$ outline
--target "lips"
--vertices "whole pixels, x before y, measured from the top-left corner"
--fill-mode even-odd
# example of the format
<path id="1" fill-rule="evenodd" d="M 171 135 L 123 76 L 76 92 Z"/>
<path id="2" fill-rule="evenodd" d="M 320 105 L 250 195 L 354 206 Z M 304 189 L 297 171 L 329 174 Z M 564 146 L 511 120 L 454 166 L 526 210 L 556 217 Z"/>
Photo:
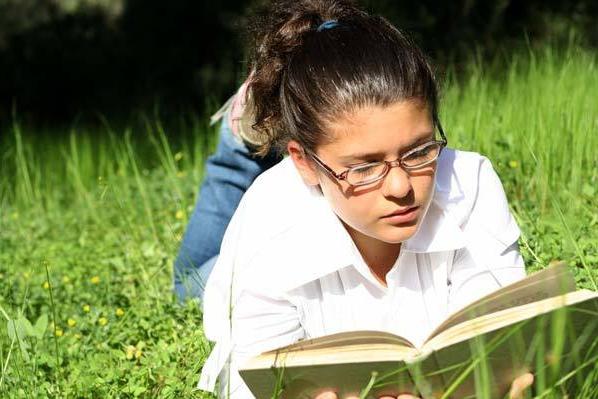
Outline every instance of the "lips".
<path id="1" fill-rule="evenodd" d="M 412 224 L 417 221 L 419 213 L 419 206 L 415 206 L 413 207 L 399 209 L 381 218 L 385 222 L 395 226 L 402 225 L 408 223 Z"/>
<path id="2" fill-rule="evenodd" d="M 386 218 L 401 215 L 405 215 L 411 212 L 412 212 L 418 208 L 418 206 L 412 206 L 414 207 L 405 208 L 397 210 L 393 212 L 382 217 L 382 218 Z"/>

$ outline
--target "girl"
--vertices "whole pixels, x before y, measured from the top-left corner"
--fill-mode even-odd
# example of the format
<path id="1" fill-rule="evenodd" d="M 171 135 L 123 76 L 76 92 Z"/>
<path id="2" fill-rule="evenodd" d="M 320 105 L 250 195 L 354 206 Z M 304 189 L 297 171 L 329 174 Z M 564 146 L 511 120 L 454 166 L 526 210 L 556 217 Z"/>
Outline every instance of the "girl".
<path id="1" fill-rule="evenodd" d="M 244 196 L 225 234 L 220 253 L 207 283 L 204 299 L 204 325 L 206 336 L 217 343 L 203 368 L 199 388 L 212 391 L 219 375 L 222 396 L 253 398 L 236 371 L 251 356 L 301 340 L 348 330 L 373 329 L 397 333 L 418 344 L 452 312 L 492 290 L 525 276 L 524 265 L 516 244 L 520 232 L 509 210 L 503 188 L 489 161 L 478 154 L 450 150 L 438 117 L 438 88 L 431 68 L 419 48 L 383 18 L 368 15 L 346 0 L 287 0 L 274 3 L 257 31 L 251 74 L 247 89 L 253 112 L 254 142 L 261 153 L 284 149 L 289 156 L 259 177 Z M 335 397 L 333 392 L 322 392 L 317 398 Z M 516 388 L 529 384 L 529 374 Z"/>

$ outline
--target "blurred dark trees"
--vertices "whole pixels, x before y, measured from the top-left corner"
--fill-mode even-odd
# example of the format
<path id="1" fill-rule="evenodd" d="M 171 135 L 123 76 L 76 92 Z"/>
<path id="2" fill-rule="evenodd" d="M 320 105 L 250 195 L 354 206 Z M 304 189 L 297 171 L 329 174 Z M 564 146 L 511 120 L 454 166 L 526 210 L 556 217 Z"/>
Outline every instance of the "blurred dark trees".
<path id="1" fill-rule="evenodd" d="M 174 114 L 181 111 L 211 109 L 232 93 L 245 72 L 242 32 L 250 9 L 262 0 L 0 0 L 0 122 L 10 120 L 13 109 L 20 118 L 36 123 L 51 124 L 69 123 L 75 119 L 92 120 L 100 114 L 112 118 L 125 118 L 136 111 L 147 111 L 157 107 L 164 112 Z M 419 43 L 438 61 L 455 60 L 478 47 L 488 54 L 510 41 L 523 40 L 525 32 L 532 42 L 565 37 L 574 29 L 588 46 L 598 43 L 598 2 L 591 0 L 558 1 L 554 0 L 509 0 L 487 1 L 465 0 L 422 0 L 418 2 L 390 0 L 360 0 L 369 11 L 383 15 L 415 36 Z"/>

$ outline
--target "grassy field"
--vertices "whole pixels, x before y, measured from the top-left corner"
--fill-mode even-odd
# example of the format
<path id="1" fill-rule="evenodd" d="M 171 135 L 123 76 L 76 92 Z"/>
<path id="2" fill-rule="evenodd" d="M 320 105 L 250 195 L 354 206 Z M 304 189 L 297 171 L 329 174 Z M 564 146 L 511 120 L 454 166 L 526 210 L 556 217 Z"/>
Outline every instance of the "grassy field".
<path id="1" fill-rule="evenodd" d="M 188 216 L 193 208 L 205 158 L 215 144 L 215 130 L 199 119 L 188 123 L 175 142 L 158 122 L 150 117 L 143 128 L 114 131 L 106 121 L 102 132 L 77 128 L 60 135 L 28 131 L 16 122 L 0 134 L 0 359 L 0 397 L 208 397 L 194 389 L 209 346 L 202 333 L 201 313 L 194 301 L 179 307 L 171 294 L 171 268 Z M 478 151 L 489 157 L 502 179 L 513 210 L 523 232 L 520 244 L 529 271 L 537 270 L 555 260 L 564 260 L 573 268 L 579 287 L 597 290 L 598 204 L 596 188 L 598 181 L 598 70 L 596 54 L 572 47 L 566 51 L 539 50 L 521 53 L 497 63 L 474 63 L 457 77 L 447 74 L 441 116 L 451 147 Z M 536 393 L 539 397 L 562 397 L 561 385 L 570 375 L 551 379 L 539 378 Z M 595 398 L 598 392 L 588 390 L 598 385 L 597 370 L 580 397 Z"/>

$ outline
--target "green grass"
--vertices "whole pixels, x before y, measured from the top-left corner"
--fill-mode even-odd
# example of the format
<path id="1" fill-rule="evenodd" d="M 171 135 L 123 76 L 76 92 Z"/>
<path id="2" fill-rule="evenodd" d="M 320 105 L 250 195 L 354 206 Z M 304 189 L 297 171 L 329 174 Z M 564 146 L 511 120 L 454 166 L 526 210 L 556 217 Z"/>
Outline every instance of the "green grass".
<path id="1" fill-rule="evenodd" d="M 0 397 L 209 397 L 193 389 L 209 348 L 201 329 L 201 314 L 194 302 L 178 307 L 170 291 L 172 263 L 202 176 L 202 165 L 213 146 L 216 132 L 199 119 L 186 124 L 178 140 L 167 140 L 168 134 L 157 120 L 149 120 L 141 128 L 114 130 L 106 122 L 103 129 L 74 128 L 61 134 L 28 131 L 16 122 L 0 133 L 0 385 Z M 596 192 L 598 169 L 596 153 L 598 146 L 598 84 L 597 55 L 572 47 L 564 53 L 546 49 L 516 55 L 502 62 L 472 64 L 466 72 L 446 79 L 441 116 L 451 147 L 479 151 L 491 159 L 502 180 L 522 231 L 521 248 L 530 272 L 557 260 L 564 260 L 573 268 L 579 287 L 596 289 L 598 203 Z M 570 377 L 539 375 L 538 397 L 562 397 L 557 378 Z M 591 398 L 595 393 L 588 391 L 579 397 Z"/>

